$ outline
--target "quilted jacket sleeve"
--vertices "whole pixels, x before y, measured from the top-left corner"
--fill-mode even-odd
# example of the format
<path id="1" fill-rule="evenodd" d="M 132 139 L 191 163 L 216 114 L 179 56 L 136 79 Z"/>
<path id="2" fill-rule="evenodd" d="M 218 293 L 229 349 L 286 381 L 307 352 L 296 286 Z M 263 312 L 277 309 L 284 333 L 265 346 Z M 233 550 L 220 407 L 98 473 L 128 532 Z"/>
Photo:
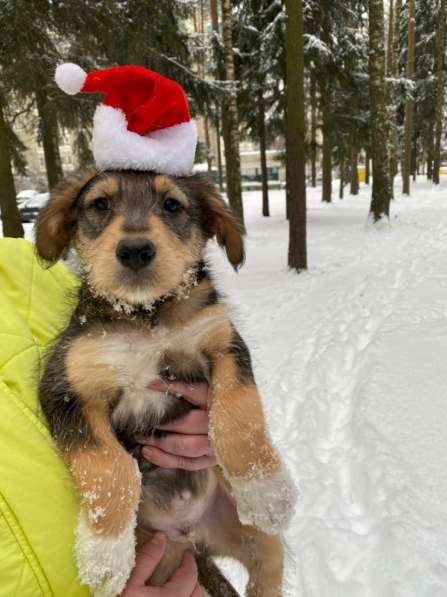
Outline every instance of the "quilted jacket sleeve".
<path id="1" fill-rule="evenodd" d="M 36 389 L 45 351 L 67 322 L 73 306 L 70 292 L 76 288 L 77 281 L 61 263 L 47 270 L 36 259 L 33 245 L 21 239 L 0 239 L 0 597 L 88 597 L 89 591 L 78 583 L 73 553 L 74 531 L 78 509 L 78 504 L 67 469 L 54 448 L 37 401 Z"/>

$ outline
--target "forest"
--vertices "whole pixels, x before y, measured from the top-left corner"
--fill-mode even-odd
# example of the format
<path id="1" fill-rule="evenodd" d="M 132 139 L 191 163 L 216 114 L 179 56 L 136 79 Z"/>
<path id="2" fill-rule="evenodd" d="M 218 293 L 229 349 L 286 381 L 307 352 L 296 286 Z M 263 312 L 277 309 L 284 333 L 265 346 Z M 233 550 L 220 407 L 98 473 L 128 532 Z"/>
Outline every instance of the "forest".
<path id="1" fill-rule="evenodd" d="M 206 161 L 208 170 L 225 190 L 230 203 L 244 228 L 239 142 L 249 139 L 260 151 L 263 216 L 269 217 L 267 153 L 272 144 L 281 148 L 286 171 L 286 200 L 290 234 L 288 265 L 297 271 L 306 270 L 306 188 L 321 184 L 321 200 L 327 202 L 359 191 L 359 165 L 364 169 L 365 184 L 371 184 L 370 218 L 373 223 L 387 221 L 395 188 L 410 196 L 412 179 L 421 173 L 438 186 L 445 157 L 446 0 L 164 0 L 158 3 L 142 0 L 56 0 L 0 0 L 0 204 L 4 236 L 24 235 L 17 206 L 15 180 L 26 174 L 25 145 L 15 129 L 21 118 L 43 149 L 48 189 L 64 176 L 59 148 L 62 138 L 70 130 L 78 169 L 90 163 L 91 120 L 97 98 L 71 98 L 59 93 L 52 78 L 56 64 L 71 61 L 89 70 L 124 64 L 142 65 L 180 82 L 187 91 L 194 116 L 204 121 L 204 135 L 196 161 Z M 219 144 L 213 155 L 209 145 L 210 131 L 214 131 Z"/>

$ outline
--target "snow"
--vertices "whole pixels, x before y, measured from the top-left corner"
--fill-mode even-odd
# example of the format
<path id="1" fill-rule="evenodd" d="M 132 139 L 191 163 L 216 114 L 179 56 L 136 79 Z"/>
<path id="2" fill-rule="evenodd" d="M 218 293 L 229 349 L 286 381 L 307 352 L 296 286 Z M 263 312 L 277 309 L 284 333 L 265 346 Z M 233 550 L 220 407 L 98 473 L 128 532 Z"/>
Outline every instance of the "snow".
<path id="1" fill-rule="evenodd" d="M 321 189 L 309 189 L 309 272 L 297 275 L 286 269 L 288 227 L 284 219 L 284 191 L 271 191 L 271 218 L 261 218 L 261 195 L 258 191 L 244 193 L 248 234 L 246 264 L 237 276 L 216 246 L 210 250 L 219 283 L 234 305 L 234 320 L 250 346 L 271 432 L 299 489 L 298 508 L 286 537 L 289 548 L 287 579 L 291 586 L 286 594 L 297 597 L 439 597 L 447 595 L 447 357 L 447 176 L 437 191 L 421 178 L 410 198 L 399 197 L 391 206 L 391 228 L 380 232 L 366 227 L 370 190 L 362 184 L 361 195 L 326 205 L 320 202 Z M 238 564 L 226 561 L 223 566 L 241 591 L 247 575 Z"/>
<path id="2" fill-rule="evenodd" d="M 437 191 L 421 179 L 411 198 L 398 198 L 392 205 L 391 230 L 378 232 L 366 228 L 370 189 L 363 185 L 361 195 L 328 205 L 320 203 L 321 189 L 309 189 L 309 272 L 298 276 L 286 270 L 287 240 L 283 191 L 271 192 L 272 218 L 262 219 L 260 192 L 244 194 L 248 233 L 246 266 L 236 276 L 216 248 L 211 251 L 221 285 L 235 306 L 237 325 L 250 346 L 271 432 L 300 489 L 297 513 L 286 536 L 291 554 L 287 565 L 288 595 L 299 597 L 439 597 L 447 594 L 447 365 L 447 179 Z M 241 591 L 247 575 L 236 564 L 225 562 L 223 566 Z"/>

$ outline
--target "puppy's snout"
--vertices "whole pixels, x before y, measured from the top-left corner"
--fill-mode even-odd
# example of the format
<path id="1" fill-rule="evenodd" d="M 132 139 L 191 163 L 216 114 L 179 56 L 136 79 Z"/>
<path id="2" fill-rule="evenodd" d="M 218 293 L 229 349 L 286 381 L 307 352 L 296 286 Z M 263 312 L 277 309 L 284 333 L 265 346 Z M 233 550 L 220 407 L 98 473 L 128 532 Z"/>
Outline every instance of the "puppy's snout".
<path id="1" fill-rule="evenodd" d="M 136 271 L 148 266 L 153 260 L 156 254 L 155 247 L 152 242 L 142 238 L 133 238 L 131 239 L 125 239 L 120 241 L 117 246 L 116 255 L 122 265 Z"/>

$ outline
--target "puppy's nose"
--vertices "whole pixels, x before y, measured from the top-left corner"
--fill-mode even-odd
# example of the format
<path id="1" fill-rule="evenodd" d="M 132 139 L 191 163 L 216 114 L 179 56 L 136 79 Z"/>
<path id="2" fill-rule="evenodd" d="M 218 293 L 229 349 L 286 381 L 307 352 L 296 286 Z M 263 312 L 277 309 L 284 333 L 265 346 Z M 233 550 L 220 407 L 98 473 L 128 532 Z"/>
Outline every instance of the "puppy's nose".
<path id="1" fill-rule="evenodd" d="M 152 242 L 142 238 L 133 238 L 120 241 L 117 246 L 116 255 L 121 264 L 136 271 L 149 265 L 155 257 L 156 251 Z"/>

